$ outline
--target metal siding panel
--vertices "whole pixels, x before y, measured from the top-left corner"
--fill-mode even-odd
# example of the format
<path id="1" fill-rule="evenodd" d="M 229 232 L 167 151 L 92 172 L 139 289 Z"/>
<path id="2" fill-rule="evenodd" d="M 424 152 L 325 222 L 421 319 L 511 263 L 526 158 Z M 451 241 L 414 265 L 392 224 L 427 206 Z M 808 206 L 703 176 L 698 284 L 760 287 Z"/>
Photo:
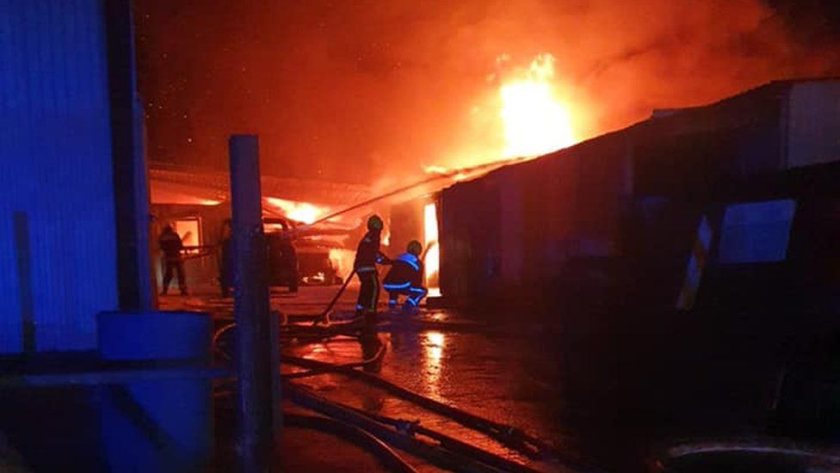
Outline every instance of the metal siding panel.
<path id="1" fill-rule="evenodd" d="M 44 0 L 34 1 L 0 0 L 1 19 L 0 46 L 0 156 L 0 183 L 5 197 L 0 202 L 0 292 L 6 302 L 0 310 L 0 352 L 17 352 L 22 349 L 20 293 L 12 223 L 13 211 L 25 212 L 29 219 L 32 273 L 37 349 L 43 351 L 95 348 L 95 313 L 116 307 L 116 259 L 105 33 L 101 1 L 97 0 Z"/>
<path id="2" fill-rule="evenodd" d="M 819 82 L 807 82 L 794 85 L 789 98 L 788 133 L 787 144 L 788 168 L 794 168 L 840 161 L 840 110 L 840 81 L 821 81 Z"/>
<path id="3" fill-rule="evenodd" d="M 4 190 L 4 196 L 0 201 L 0 264 L 0 290 L 6 302 L 2 306 L 2 327 L 0 331 L 0 352 L 16 352 L 22 350 L 19 286 L 13 227 L 13 214 L 17 192 L 25 189 L 32 181 L 24 179 L 15 189 L 10 187 L 20 169 L 29 167 L 29 160 L 14 161 L 13 157 L 22 155 L 23 131 L 22 115 L 19 111 L 26 83 L 23 73 L 23 56 L 20 51 L 23 40 L 23 30 L 16 27 L 20 20 L 19 16 L 12 14 L 10 4 L 12 0 L 4 0 L 0 10 L 8 13 L 0 16 L 4 26 L 0 30 L 0 74 L 2 98 L 0 118 L 0 158 L 2 162 L 0 169 L 0 184 Z"/>

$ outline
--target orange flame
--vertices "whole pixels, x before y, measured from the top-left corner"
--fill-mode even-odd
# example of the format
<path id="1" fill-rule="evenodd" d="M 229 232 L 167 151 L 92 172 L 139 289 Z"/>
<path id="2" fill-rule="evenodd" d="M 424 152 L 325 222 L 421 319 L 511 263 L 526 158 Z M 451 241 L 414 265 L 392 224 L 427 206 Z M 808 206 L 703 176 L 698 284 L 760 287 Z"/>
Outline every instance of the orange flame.
<path id="1" fill-rule="evenodd" d="M 349 276 L 352 271 L 355 254 L 353 250 L 335 248 L 329 249 L 329 258 L 338 276 L 345 278 Z"/>
<path id="2" fill-rule="evenodd" d="M 451 175 L 453 169 L 464 168 L 504 160 L 519 158 L 532 158 L 571 146 L 580 141 L 592 119 L 585 105 L 585 98 L 575 95 L 575 88 L 562 82 L 555 69 L 555 57 L 548 53 L 536 55 L 525 67 L 510 67 L 511 56 L 502 53 L 497 59 L 497 71 L 487 76 L 491 89 L 479 99 L 470 110 L 470 122 L 465 143 L 438 157 L 439 161 L 422 167 L 427 174 Z M 454 182 L 472 177 L 465 174 L 452 176 Z"/>
<path id="3" fill-rule="evenodd" d="M 320 206 L 305 202 L 299 202 L 273 197 L 266 197 L 267 203 L 281 211 L 286 218 L 297 222 L 301 222 L 306 224 L 310 224 L 316 221 L 322 216 L 327 214 L 330 210 L 328 207 Z"/>
<path id="4" fill-rule="evenodd" d="M 573 129 L 570 108 L 558 99 L 554 84 L 555 73 L 554 58 L 551 54 L 541 54 L 534 59 L 526 71 L 521 71 L 513 78 L 502 83 L 499 92 L 501 103 L 500 115 L 503 123 L 505 143 L 503 156 L 507 158 L 537 156 L 570 146 L 577 141 Z"/>
<path id="5" fill-rule="evenodd" d="M 426 249 L 424 264 L 425 266 L 425 277 L 430 296 L 440 296 L 439 279 L 440 255 L 438 239 L 439 237 L 436 203 L 430 203 L 425 205 L 424 210 L 424 241 Z"/>

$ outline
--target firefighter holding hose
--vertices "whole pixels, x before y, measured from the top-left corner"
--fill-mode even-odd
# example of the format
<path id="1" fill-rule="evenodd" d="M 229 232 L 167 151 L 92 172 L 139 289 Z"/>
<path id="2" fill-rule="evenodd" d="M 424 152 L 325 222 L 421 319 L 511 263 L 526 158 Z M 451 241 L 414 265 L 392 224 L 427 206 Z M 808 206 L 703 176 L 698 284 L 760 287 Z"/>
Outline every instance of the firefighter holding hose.
<path id="1" fill-rule="evenodd" d="M 181 237 L 176 233 L 170 224 L 166 224 L 158 240 L 160 249 L 163 255 L 163 266 L 164 272 L 163 287 L 160 295 L 166 295 L 173 276 L 173 272 L 177 275 L 179 287 L 181 295 L 187 295 L 187 288 L 182 251 L 184 247 Z"/>
<path id="2" fill-rule="evenodd" d="M 384 224 L 381 218 L 377 215 L 372 215 L 367 222 L 367 232 L 358 245 L 354 263 L 354 271 L 358 275 L 361 285 L 356 307 L 356 316 L 370 318 L 375 317 L 380 289 L 376 264 L 391 264 L 390 259 L 380 251 L 380 244 L 381 234 Z"/>
<path id="3" fill-rule="evenodd" d="M 354 263 L 354 272 L 358 275 L 361 285 L 356 308 L 356 320 L 362 319 L 361 333 L 359 337 L 366 371 L 377 372 L 381 369 L 381 363 L 384 347 L 378 336 L 377 329 L 377 307 L 379 295 L 379 282 L 376 264 L 391 264 L 391 260 L 380 251 L 380 242 L 381 234 L 384 224 L 380 216 L 374 215 L 367 220 L 367 232 L 359 243 Z"/>

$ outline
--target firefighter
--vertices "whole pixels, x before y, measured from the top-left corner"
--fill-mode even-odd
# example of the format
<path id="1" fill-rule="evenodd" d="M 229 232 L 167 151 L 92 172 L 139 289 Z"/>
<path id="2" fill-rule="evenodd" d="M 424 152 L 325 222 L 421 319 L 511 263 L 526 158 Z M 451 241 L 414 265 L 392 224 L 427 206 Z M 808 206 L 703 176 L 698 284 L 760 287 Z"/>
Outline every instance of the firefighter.
<path id="1" fill-rule="evenodd" d="M 418 307 L 419 303 L 427 295 L 427 289 L 422 286 L 422 282 L 424 271 L 423 263 L 420 258 L 422 251 L 422 245 L 418 240 L 413 240 L 407 244 L 407 251 L 393 260 L 392 267 L 384 279 L 383 286 L 389 294 L 389 308 L 396 308 L 400 295 L 405 295 L 406 299 L 403 306 L 403 310 L 412 310 Z"/>
<path id="2" fill-rule="evenodd" d="M 384 225 L 382 219 L 376 215 L 372 215 L 367 222 L 367 232 L 358 245 L 354 263 L 354 269 L 359 278 L 361 285 L 356 308 L 356 316 L 375 315 L 379 294 L 379 284 L 376 264 L 391 264 L 391 260 L 380 251 L 380 237 Z"/>
<path id="3" fill-rule="evenodd" d="M 164 273 L 163 288 L 160 295 L 166 295 L 173 276 L 173 270 L 177 273 L 179 287 L 181 295 L 187 295 L 187 289 L 182 254 L 183 244 L 181 239 L 178 234 L 174 231 L 171 225 L 166 225 L 158 239 L 160 249 L 163 254 Z"/>
<path id="4" fill-rule="evenodd" d="M 360 279 L 361 285 L 356 308 L 356 319 L 362 321 L 359 337 L 363 355 L 365 371 L 376 372 L 380 370 L 384 347 L 378 336 L 376 322 L 376 315 L 379 292 L 379 284 L 376 264 L 391 264 L 390 260 L 380 250 L 380 236 L 384 225 L 382 219 L 376 215 L 372 215 L 367 222 L 367 232 L 358 246 L 354 264 L 354 270 Z"/>

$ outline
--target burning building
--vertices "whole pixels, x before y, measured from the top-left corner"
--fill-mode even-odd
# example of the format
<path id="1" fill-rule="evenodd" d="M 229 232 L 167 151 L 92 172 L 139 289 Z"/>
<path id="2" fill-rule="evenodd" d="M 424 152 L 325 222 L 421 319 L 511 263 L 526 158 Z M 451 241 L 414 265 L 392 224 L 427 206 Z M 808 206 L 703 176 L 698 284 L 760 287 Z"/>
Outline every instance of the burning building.
<path id="1" fill-rule="evenodd" d="M 512 164 L 393 207 L 392 220 L 394 238 L 403 241 L 433 235 L 439 244 L 439 282 L 443 303 L 482 309 L 478 313 L 508 321 L 513 329 L 526 331 L 535 324 L 562 350 L 557 363 L 567 399 L 584 404 L 593 400 L 623 412 L 659 412 L 663 406 L 679 406 L 668 412 L 676 426 L 702 425 L 702 412 L 718 409 L 743 413 L 747 422 L 774 422 L 784 432 L 835 432 L 840 410 L 835 402 L 836 368 L 840 302 L 840 185 L 840 80 L 803 80 L 771 83 L 707 106 L 657 112 L 643 122 L 522 163 Z M 603 373 L 615 373 L 615 388 L 604 388 Z M 655 384 L 656 389 L 638 387 L 638 378 Z"/>
<path id="2" fill-rule="evenodd" d="M 464 303 L 549 300 L 553 306 L 580 303 L 577 296 L 564 298 L 562 289 L 605 295 L 614 293 L 608 285 L 628 286 L 628 277 L 657 290 L 643 295 L 650 303 L 673 307 L 685 283 L 686 265 L 690 265 L 701 221 L 710 233 L 702 258 L 707 277 L 716 272 L 727 273 L 737 265 L 752 263 L 775 265 L 794 264 L 792 258 L 807 258 L 810 262 L 835 260 L 837 255 L 803 255 L 814 251 L 813 245 L 802 240 L 807 219 L 832 220 L 832 215 L 837 189 L 826 176 L 836 176 L 839 151 L 835 137 L 840 127 L 840 82 L 832 80 L 774 82 L 708 106 L 655 112 L 651 118 L 632 126 L 526 162 L 505 166 L 478 178 L 454 184 L 440 192 L 393 207 L 394 236 L 398 241 L 417 239 L 430 243 L 429 234 L 440 244 L 440 286 L 445 298 Z M 692 283 L 702 300 L 707 278 Z M 806 274 L 829 274 L 827 268 L 808 268 Z"/>
<path id="3" fill-rule="evenodd" d="M 352 261 L 352 238 L 348 237 L 359 232 L 363 212 L 370 211 L 369 207 L 362 207 L 357 214 L 342 215 L 319 222 L 348 203 L 368 200 L 372 191 L 369 187 L 355 184 L 337 183 L 308 179 L 284 178 L 264 176 L 262 180 L 264 218 L 270 244 L 273 236 L 283 234 L 292 239 L 296 252 L 295 265 L 300 267 L 299 275 L 303 282 L 331 284 L 350 274 Z M 227 173 L 155 163 L 150 170 L 151 203 L 154 220 L 151 232 L 155 236 L 165 224 L 170 224 L 181 237 L 186 247 L 186 270 L 191 285 L 205 292 L 218 284 L 222 241 L 225 237 L 226 223 L 231 215 Z M 289 277 L 278 270 L 277 284 L 289 286 L 297 283 L 285 280 Z M 155 279 L 161 281 L 159 270 Z"/>

